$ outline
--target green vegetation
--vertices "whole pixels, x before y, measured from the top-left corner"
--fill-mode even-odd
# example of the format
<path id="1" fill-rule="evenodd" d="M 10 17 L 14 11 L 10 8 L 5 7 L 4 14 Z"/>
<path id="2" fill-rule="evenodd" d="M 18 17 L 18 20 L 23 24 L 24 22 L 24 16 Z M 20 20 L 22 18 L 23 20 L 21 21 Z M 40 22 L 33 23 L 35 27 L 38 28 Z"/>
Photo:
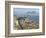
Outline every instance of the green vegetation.
<path id="1" fill-rule="evenodd" d="M 26 20 L 19 20 L 15 17 L 17 16 L 14 16 L 14 29 L 18 30 L 25 29 L 38 29 L 39 27 L 39 22 L 38 21 L 30 20 L 27 18 L 24 19 Z"/>

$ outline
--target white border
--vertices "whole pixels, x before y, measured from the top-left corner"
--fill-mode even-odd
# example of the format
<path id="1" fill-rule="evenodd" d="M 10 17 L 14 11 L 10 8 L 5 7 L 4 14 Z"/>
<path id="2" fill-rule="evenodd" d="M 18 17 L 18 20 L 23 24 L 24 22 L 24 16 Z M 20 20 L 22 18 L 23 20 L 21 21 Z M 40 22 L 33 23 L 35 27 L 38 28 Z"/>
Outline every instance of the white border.
<path id="1" fill-rule="evenodd" d="M 10 23 L 10 28 L 11 26 L 10 30 L 10 33 L 33 33 L 38 32 L 42 32 L 42 6 L 28 6 L 16 5 L 11 5 L 11 11 L 10 15 L 11 13 L 10 18 L 11 16 L 10 20 L 11 18 Z M 40 9 L 39 12 L 39 29 L 35 29 L 27 30 L 14 30 L 13 27 L 13 8 L 39 8 Z"/>

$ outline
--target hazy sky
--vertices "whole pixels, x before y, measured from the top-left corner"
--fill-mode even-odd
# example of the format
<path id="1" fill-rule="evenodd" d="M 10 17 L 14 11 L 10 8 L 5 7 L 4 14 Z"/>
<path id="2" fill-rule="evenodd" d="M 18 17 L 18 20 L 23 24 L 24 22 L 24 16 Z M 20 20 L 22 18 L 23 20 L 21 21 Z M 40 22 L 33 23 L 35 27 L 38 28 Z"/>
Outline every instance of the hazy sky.
<path id="1" fill-rule="evenodd" d="M 16 15 L 23 15 L 28 14 L 29 11 L 30 13 L 31 14 L 39 15 L 39 9 L 37 8 L 14 8 L 13 10 L 13 14 Z"/>

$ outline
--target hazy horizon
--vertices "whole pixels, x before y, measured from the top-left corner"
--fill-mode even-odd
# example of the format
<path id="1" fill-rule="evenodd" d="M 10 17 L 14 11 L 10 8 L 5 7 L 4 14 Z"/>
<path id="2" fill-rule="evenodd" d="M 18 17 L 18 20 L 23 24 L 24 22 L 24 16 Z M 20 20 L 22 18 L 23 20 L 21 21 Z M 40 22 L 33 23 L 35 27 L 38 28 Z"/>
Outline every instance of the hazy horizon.
<path id="1" fill-rule="evenodd" d="M 28 14 L 31 15 L 38 15 L 39 17 L 39 9 L 37 8 L 38 9 L 34 8 L 13 8 L 13 15 L 19 15 L 17 16 L 28 15 Z"/>

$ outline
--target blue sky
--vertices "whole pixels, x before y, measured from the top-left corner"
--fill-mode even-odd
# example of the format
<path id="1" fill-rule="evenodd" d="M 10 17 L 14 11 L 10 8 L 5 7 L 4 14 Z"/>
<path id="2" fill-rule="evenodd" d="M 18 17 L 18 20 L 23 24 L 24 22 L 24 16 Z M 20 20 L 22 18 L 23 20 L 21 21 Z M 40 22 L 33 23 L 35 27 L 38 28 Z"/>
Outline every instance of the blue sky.
<path id="1" fill-rule="evenodd" d="M 37 8 L 14 8 L 13 10 L 13 14 L 16 15 L 24 15 L 28 13 L 26 12 L 30 12 L 30 14 L 39 15 L 39 9 Z"/>

